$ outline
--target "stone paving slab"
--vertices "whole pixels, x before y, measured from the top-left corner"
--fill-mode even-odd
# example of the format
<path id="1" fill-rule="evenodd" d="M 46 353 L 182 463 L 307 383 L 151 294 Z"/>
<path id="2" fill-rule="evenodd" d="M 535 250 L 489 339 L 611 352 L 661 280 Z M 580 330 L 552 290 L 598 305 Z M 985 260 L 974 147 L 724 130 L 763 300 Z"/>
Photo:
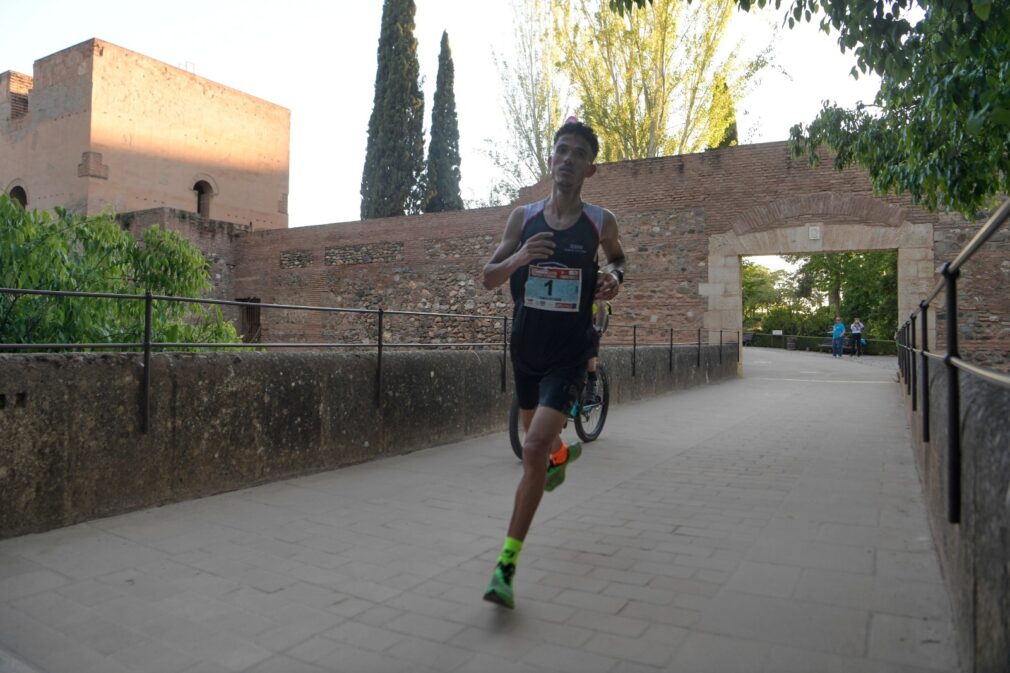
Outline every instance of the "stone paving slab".
<path id="1" fill-rule="evenodd" d="M 637 673 L 652 671 L 695 673 L 825 672 L 916 673 L 958 670 L 949 606 L 925 512 L 892 358 L 833 359 L 825 355 L 747 348 L 744 378 L 612 408 L 604 434 L 571 469 L 565 486 L 544 497 L 516 575 L 517 610 L 507 612 L 480 599 L 501 544 L 520 468 L 501 433 L 333 471 L 0 542 L 0 672 L 295 673 L 386 671 Z"/>

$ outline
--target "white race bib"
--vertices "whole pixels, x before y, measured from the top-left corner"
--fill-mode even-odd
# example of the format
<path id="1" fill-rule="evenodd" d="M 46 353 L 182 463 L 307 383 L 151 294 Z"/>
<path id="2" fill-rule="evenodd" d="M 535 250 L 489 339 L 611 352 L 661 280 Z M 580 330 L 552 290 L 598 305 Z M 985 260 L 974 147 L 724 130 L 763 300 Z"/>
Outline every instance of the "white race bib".
<path id="1" fill-rule="evenodd" d="M 528 277 L 525 287 L 525 295 L 524 306 L 550 311 L 573 312 L 579 311 L 582 283 L 582 270 L 578 268 L 539 266 L 530 265 Z"/>

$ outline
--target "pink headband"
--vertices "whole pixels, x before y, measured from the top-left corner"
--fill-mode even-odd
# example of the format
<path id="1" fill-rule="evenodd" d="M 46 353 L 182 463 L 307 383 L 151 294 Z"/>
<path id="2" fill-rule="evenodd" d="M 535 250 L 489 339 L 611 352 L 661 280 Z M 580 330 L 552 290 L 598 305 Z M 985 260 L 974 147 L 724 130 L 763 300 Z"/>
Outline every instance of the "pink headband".
<path id="1" fill-rule="evenodd" d="M 565 124 L 576 124 L 580 123 L 577 117 L 573 115 L 574 116 L 570 116 L 565 120 Z"/>

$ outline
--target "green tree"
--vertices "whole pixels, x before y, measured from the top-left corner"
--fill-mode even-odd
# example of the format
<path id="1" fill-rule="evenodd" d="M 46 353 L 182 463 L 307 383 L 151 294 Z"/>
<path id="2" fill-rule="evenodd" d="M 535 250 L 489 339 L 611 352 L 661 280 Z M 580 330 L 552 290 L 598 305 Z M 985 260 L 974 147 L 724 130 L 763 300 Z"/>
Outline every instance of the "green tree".
<path id="1" fill-rule="evenodd" d="M 859 317 L 866 326 L 866 334 L 881 338 L 890 339 L 897 327 L 898 319 L 897 294 L 897 253 L 893 251 L 876 251 L 855 254 L 847 266 L 842 292 L 841 313 L 847 324 L 851 324 L 853 318 Z"/>
<path id="2" fill-rule="evenodd" d="M 1010 153 L 1007 149 L 1010 136 L 1010 3 L 985 0 L 891 0 L 886 11 L 868 12 L 862 3 L 843 0 L 795 0 L 792 20 L 812 20 L 812 14 L 822 7 L 828 13 L 820 19 L 821 28 L 838 30 L 841 49 L 853 49 L 858 62 L 852 73 L 873 71 L 881 75 L 881 86 L 873 105 L 860 105 L 851 111 L 827 104 L 812 123 L 790 130 L 795 153 L 816 160 L 818 146 L 825 144 L 835 152 L 834 165 L 840 168 L 855 162 L 867 169 L 877 192 L 908 193 L 913 201 L 932 209 L 954 210 L 973 220 L 977 212 L 991 205 L 993 197 L 1010 192 Z M 919 19 L 910 19 L 909 10 L 917 6 L 924 10 Z"/>
<path id="3" fill-rule="evenodd" d="M 583 116 L 600 133 L 602 161 L 615 161 L 695 152 L 720 142 L 733 120 L 732 100 L 740 98 L 757 73 L 767 64 L 767 52 L 748 62 L 741 63 L 738 43 L 724 56 L 723 45 L 735 5 L 733 0 L 699 0 L 691 5 L 678 0 L 655 0 L 648 11 L 620 15 L 600 6 L 600 0 L 572 0 L 561 8 L 561 27 L 557 32 L 563 48 L 562 69 L 571 81 Z"/>
<path id="4" fill-rule="evenodd" d="M 747 330 L 757 329 L 762 323 L 762 319 L 773 308 L 784 304 L 783 292 L 780 285 L 785 274 L 780 271 L 773 272 L 765 267 L 745 259 L 741 265 L 741 284 L 743 311 L 743 327 Z"/>
<path id="5" fill-rule="evenodd" d="M 816 305 L 818 296 L 827 296 L 829 309 L 816 329 L 827 332 L 835 315 L 840 315 L 848 326 L 857 315 L 867 326 L 867 333 L 887 338 L 892 335 L 897 324 L 897 257 L 895 251 L 873 251 L 814 255 L 806 258 L 786 256 L 787 261 L 802 263 L 793 275 L 799 297 L 815 299 L 812 303 Z"/>
<path id="6" fill-rule="evenodd" d="M 561 58 L 559 42 L 555 33 L 556 0 L 515 0 L 513 23 L 515 54 L 511 59 L 494 56 L 502 86 L 502 104 L 506 120 L 507 142 L 488 141 L 488 156 L 501 174 L 492 189 L 486 206 L 513 200 L 523 186 L 537 183 L 549 175 L 553 133 L 561 123 L 568 103 L 568 87 L 559 75 L 557 64 Z"/>
<path id="7" fill-rule="evenodd" d="M 881 76 L 881 87 L 873 103 L 847 110 L 828 103 L 811 124 L 794 126 L 790 133 L 794 153 L 818 161 L 818 148 L 823 144 L 834 150 L 834 165 L 839 168 L 855 163 L 867 170 L 878 193 L 908 193 L 912 200 L 928 208 L 955 210 L 970 219 L 1010 191 L 1010 18 L 1010 3 L 987 0 L 890 0 L 886 3 L 863 0 L 791 0 L 785 23 L 817 20 L 824 32 L 837 31 L 840 49 L 853 52 L 857 61 L 851 75 L 873 71 Z M 647 0 L 610 0 L 610 6 L 621 13 L 645 5 Z M 741 9 L 771 5 L 771 0 L 736 0 Z M 774 0 L 777 9 L 783 0 Z"/>
<path id="8" fill-rule="evenodd" d="M 86 217 L 57 208 L 55 217 L 47 212 L 23 209 L 6 195 L 0 194 L 0 286 L 8 288 L 132 294 L 149 291 L 153 294 L 196 297 L 211 288 L 206 261 L 199 250 L 173 232 L 154 227 L 146 229 L 141 244 L 122 229 L 111 214 Z M 144 329 L 144 302 L 133 300 L 0 294 L 0 341 L 7 343 L 122 343 L 142 341 Z M 233 324 L 223 319 L 219 311 L 209 312 L 200 305 L 174 302 L 154 302 L 152 320 L 155 341 L 236 343 L 239 339 Z"/>
<path id="9" fill-rule="evenodd" d="M 738 145 L 738 136 L 735 103 L 728 85 L 722 76 L 718 75 L 712 94 L 710 118 L 726 118 L 730 121 L 723 131 L 721 135 L 712 137 L 707 140 L 709 149 L 721 149 Z"/>
<path id="10" fill-rule="evenodd" d="M 418 78 L 417 42 L 414 36 L 415 4 L 413 0 L 385 0 L 378 49 L 374 101 L 368 129 L 368 140 L 361 186 L 361 219 L 412 214 L 420 211 L 423 198 L 424 140 L 423 133 L 424 101 Z"/>
<path id="11" fill-rule="evenodd" d="M 635 6 L 642 8 L 646 6 L 646 0 L 609 0 L 609 6 L 612 11 L 616 11 L 623 16 L 626 12 L 632 10 Z M 652 4 L 653 0 L 648 0 L 648 4 Z"/>
<path id="12" fill-rule="evenodd" d="M 815 254 L 809 257 L 783 256 L 788 262 L 801 264 L 795 273 L 799 295 L 803 298 L 809 298 L 816 290 L 824 293 L 828 299 L 828 304 L 839 316 L 841 309 L 841 300 L 843 283 L 847 273 L 852 253 Z"/>
<path id="13" fill-rule="evenodd" d="M 424 212 L 461 210 L 463 206 L 460 190 L 460 169 L 459 134 L 454 93 L 454 67 L 447 32 L 442 35 L 436 84 L 433 101 L 431 133 L 426 170 L 427 197 Z"/>
<path id="14" fill-rule="evenodd" d="M 824 337 L 830 331 L 834 318 L 834 314 L 829 306 L 810 307 L 802 304 L 792 303 L 772 309 L 764 319 L 762 324 L 765 332 L 780 329 L 785 334 L 801 336 L 809 336 Z"/>

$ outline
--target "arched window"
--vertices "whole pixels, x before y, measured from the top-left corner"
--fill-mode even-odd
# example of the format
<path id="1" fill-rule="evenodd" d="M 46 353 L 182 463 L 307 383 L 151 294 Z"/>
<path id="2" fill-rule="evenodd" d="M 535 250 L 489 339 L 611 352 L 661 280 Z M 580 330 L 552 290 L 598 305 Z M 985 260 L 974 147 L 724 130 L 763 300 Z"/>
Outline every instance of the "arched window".
<path id="1" fill-rule="evenodd" d="M 201 217 L 210 218 L 210 201 L 213 194 L 213 188 L 207 181 L 201 180 L 194 184 L 193 189 L 197 194 L 197 212 Z"/>
<path id="2" fill-rule="evenodd" d="M 22 209 L 27 207 L 27 194 L 23 187 L 19 186 L 15 186 L 10 191 L 10 197 L 21 205 Z"/>

